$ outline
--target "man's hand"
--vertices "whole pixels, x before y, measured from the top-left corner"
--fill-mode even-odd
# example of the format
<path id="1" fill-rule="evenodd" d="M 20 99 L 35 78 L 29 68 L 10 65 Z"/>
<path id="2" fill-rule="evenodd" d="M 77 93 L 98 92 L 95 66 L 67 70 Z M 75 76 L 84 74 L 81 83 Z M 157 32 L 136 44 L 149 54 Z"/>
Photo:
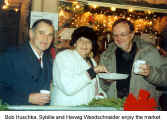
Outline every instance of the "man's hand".
<path id="1" fill-rule="evenodd" d="M 104 72 L 108 72 L 108 71 L 105 66 L 101 65 L 99 65 L 95 67 L 94 70 L 96 73 Z"/>
<path id="2" fill-rule="evenodd" d="M 29 103 L 39 105 L 43 105 L 49 103 L 50 99 L 50 94 L 46 94 L 36 93 L 31 93 L 29 96 L 29 101 L 28 99 Z"/>
<path id="3" fill-rule="evenodd" d="M 141 73 L 140 71 L 139 74 L 144 76 L 147 77 L 150 75 L 150 66 L 147 64 L 142 64 L 144 65 L 140 65 L 139 69 L 141 69 Z"/>

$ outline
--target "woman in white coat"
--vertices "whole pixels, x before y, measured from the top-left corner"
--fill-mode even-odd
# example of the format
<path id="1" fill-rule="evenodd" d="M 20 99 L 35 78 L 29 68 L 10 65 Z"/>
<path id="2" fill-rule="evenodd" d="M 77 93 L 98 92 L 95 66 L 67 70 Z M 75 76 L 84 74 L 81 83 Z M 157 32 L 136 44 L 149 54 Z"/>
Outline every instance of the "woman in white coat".
<path id="1" fill-rule="evenodd" d="M 97 66 L 96 63 L 93 58 L 90 58 L 89 55 L 91 52 L 95 53 L 97 45 L 96 41 L 97 39 L 96 33 L 92 30 L 94 29 L 84 26 L 82 26 L 75 30 L 72 35 L 72 39 L 70 43 L 73 48 L 74 49 L 68 49 L 58 53 L 54 61 L 53 68 L 53 81 L 51 95 L 51 105 L 73 106 L 81 105 L 83 104 L 87 104 L 94 98 L 98 96 L 102 97 L 106 97 L 106 95 L 102 90 L 99 85 L 99 81 L 98 78 L 97 73 L 102 72 L 107 72 L 106 68 L 103 66 Z"/>

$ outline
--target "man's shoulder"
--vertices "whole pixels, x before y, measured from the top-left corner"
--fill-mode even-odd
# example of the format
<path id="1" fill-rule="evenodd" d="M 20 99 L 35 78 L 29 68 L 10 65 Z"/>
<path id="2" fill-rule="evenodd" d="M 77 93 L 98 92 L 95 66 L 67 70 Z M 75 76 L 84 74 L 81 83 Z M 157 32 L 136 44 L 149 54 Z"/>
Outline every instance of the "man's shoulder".
<path id="1" fill-rule="evenodd" d="M 116 47 L 116 46 L 113 41 L 112 43 L 110 43 L 108 47 L 101 55 L 102 56 L 109 56 L 113 54 Z"/>
<path id="2" fill-rule="evenodd" d="M 23 46 L 19 46 L 11 47 L 7 48 L 5 52 L 3 54 L 6 56 L 11 57 L 15 57 L 17 60 L 17 56 L 24 55 L 25 55 L 26 49 L 28 49 L 24 46 L 26 45 L 21 45 Z"/>
<path id="3" fill-rule="evenodd" d="M 156 50 L 156 47 L 152 44 L 148 42 L 147 42 L 139 37 L 137 34 L 135 37 L 135 40 L 134 40 L 136 43 L 138 48 L 141 49 L 149 49 Z"/>
<path id="4" fill-rule="evenodd" d="M 157 50 L 156 46 L 153 45 L 147 42 L 143 41 L 142 44 L 143 48 L 151 50 Z"/>

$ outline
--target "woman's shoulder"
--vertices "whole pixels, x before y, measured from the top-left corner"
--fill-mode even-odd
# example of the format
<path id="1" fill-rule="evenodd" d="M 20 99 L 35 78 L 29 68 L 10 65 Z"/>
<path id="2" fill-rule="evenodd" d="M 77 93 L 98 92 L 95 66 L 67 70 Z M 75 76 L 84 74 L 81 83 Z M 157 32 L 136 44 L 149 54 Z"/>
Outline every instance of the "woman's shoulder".
<path id="1" fill-rule="evenodd" d="M 54 59 L 54 64 L 57 63 L 57 64 L 60 63 L 58 64 L 63 63 L 65 66 L 65 64 L 69 66 L 74 65 L 72 64 L 77 62 L 77 59 L 76 58 L 73 50 L 68 49 L 63 51 L 62 51 L 57 54 L 55 60 Z"/>
<path id="2" fill-rule="evenodd" d="M 73 54 L 73 50 L 69 49 L 65 49 L 67 50 L 64 50 L 60 52 L 55 56 L 57 57 L 61 56 L 65 56 L 72 55 Z"/>
<path id="3" fill-rule="evenodd" d="M 65 60 L 63 59 L 68 60 L 69 60 L 73 58 L 74 54 L 73 50 L 69 49 L 65 49 L 67 50 L 64 50 L 60 52 L 56 55 L 56 59 L 59 60 L 57 59 Z"/>

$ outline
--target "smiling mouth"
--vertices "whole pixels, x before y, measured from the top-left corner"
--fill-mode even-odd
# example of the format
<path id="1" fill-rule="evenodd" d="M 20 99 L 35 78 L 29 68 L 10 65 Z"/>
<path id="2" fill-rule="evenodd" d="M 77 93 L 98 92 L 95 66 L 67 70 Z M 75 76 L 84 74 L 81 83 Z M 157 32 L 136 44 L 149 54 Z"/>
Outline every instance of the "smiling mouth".
<path id="1" fill-rule="evenodd" d="M 49 43 L 40 43 L 43 45 L 47 45 Z"/>
<path id="2" fill-rule="evenodd" d="M 124 42 L 119 40 L 118 40 L 116 41 L 118 44 L 122 44 Z"/>

